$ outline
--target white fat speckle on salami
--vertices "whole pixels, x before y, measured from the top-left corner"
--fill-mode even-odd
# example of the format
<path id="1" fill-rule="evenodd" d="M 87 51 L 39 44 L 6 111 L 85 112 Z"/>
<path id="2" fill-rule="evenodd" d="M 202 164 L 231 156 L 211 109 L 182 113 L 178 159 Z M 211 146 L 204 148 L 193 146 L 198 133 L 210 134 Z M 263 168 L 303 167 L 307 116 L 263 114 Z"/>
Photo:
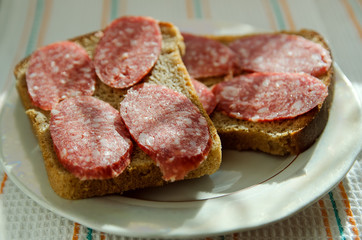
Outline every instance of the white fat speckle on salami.
<path id="1" fill-rule="evenodd" d="M 190 75 L 194 78 L 198 78 L 213 77 L 227 75 L 234 72 L 237 62 L 236 56 L 231 49 L 217 41 L 202 36 L 198 36 L 187 33 L 182 33 L 184 40 L 186 48 L 186 52 L 182 59 Z"/>
<path id="2" fill-rule="evenodd" d="M 192 79 L 192 83 L 199 98 L 199 99 L 207 113 L 210 115 L 212 113 L 216 106 L 216 99 L 212 91 L 205 85 L 199 81 L 194 79 Z"/>
<path id="3" fill-rule="evenodd" d="M 94 63 L 98 77 L 106 84 L 115 88 L 127 88 L 141 81 L 144 76 L 148 74 L 156 62 L 161 51 L 162 37 L 158 23 L 156 20 L 146 17 L 138 17 L 131 16 L 127 17 L 122 17 L 115 20 L 105 29 L 103 37 L 100 40 L 95 50 Z"/>
<path id="4" fill-rule="evenodd" d="M 34 105 L 45 110 L 50 110 L 60 101 L 68 97 L 87 95 L 93 95 L 95 88 L 96 76 L 92 62 L 85 49 L 75 43 L 67 41 L 54 43 L 43 47 L 33 53 L 29 61 L 29 66 L 26 75 L 26 79 L 29 95 Z"/>
<path id="5" fill-rule="evenodd" d="M 58 104 L 51 112 L 50 127 L 50 131 L 54 146 L 55 151 L 61 164 L 70 172 L 82 180 L 91 179 L 106 179 L 118 176 L 130 163 L 130 156 L 133 146 L 128 132 L 117 110 L 110 106 L 109 104 L 91 96 L 84 96 L 80 97 L 68 98 Z"/>
<path id="6" fill-rule="evenodd" d="M 330 68 L 332 60 L 328 51 L 319 44 L 313 42 L 300 36 L 284 34 L 260 34 L 241 38 L 232 42 L 229 46 L 239 56 L 239 65 L 242 70 L 257 72 L 279 72 L 302 73 L 307 73 L 315 76 L 319 76 L 325 73 Z"/>
<path id="7" fill-rule="evenodd" d="M 138 144 L 155 162 L 157 166 L 159 166 L 165 180 L 171 181 L 184 179 L 185 175 L 190 171 L 198 167 L 202 161 L 206 158 L 211 146 L 211 140 L 207 122 L 193 103 L 185 96 L 166 87 L 152 84 L 142 84 L 129 90 L 125 98 L 121 103 L 120 110 L 121 115 L 131 135 Z"/>
<path id="8" fill-rule="evenodd" d="M 296 73 L 253 73 L 251 74 L 241 75 L 231 80 L 222 82 L 214 86 L 212 90 L 217 98 L 217 110 L 222 112 L 234 118 L 255 121 L 269 121 L 292 118 L 304 114 L 323 102 L 328 95 L 328 91 L 325 85 L 318 79 L 308 74 Z"/>

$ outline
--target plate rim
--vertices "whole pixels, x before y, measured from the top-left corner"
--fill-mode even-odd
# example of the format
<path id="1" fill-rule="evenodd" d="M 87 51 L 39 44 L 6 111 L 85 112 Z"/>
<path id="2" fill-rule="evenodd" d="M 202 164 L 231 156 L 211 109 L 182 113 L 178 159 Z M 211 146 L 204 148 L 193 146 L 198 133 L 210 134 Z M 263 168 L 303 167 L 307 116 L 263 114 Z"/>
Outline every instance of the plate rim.
<path id="1" fill-rule="evenodd" d="M 361 149 L 355 149 L 351 157 L 351 159 L 345 167 L 344 174 L 336 178 L 334 182 L 329 184 L 329 188 L 317 195 L 305 205 L 299 206 L 299 208 L 294 210 L 294 211 L 274 219 L 275 220 L 256 225 L 245 228 L 241 227 L 237 229 L 229 229 L 224 231 L 210 232 L 204 232 L 189 234 L 174 233 L 174 235 L 170 235 L 164 236 L 160 233 L 154 232 L 151 236 L 149 232 L 145 232 L 146 235 L 130 232 L 125 228 L 121 231 L 110 231 L 101 226 L 97 226 L 85 223 L 78 217 L 72 215 L 66 214 L 34 193 L 28 186 L 24 185 L 18 177 L 13 175 L 12 169 L 9 169 L 4 160 L 3 151 L 3 139 L 0 142 L 0 151 L 1 149 L 0 162 L 5 172 L 14 183 L 18 187 L 28 196 L 40 205 L 57 214 L 73 221 L 78 222 L 83 225 L 99 231 L 107 231 L 108 233 L 125 236 L 134 237 L 156 237 L 165 238 L 176 237 L 180 238 L 197 237 L 203 237 L 218 234 L 228 234 L 237 231 L 241 231 L 258 228 L 286 218 L 298 212 L 312 204 L 337 185 L 346 175 L 353 165 L 356 160 L 357 155 L 361 152 Z M 353 97 L 357 104 L 359 109 L 359 116 L 360 124 L 362 117 L 361 104 L 356 91 L 349 79 L 344 74 L 336 62 L 334 64 L 335 70 L 336 78 L 338 78 L 345 83 L 349 90 L 353 93 Z M 6 96 L 0 100 L 0 119 L 3 119 L 3 115 L 6 97 L 15 92 L 15 83 L 12 79 L 8 79 L 1 93 L 1 96 Z M 362 137 L 360 134 L 357 142 L 362 143 Z M 213 199 L 205 200 L 205 202 L 216 201 Z M 92 199 L 86 199 L 85 202 L 92 201 Z M 68 202 L 72 200 L 60 199 Z"/>

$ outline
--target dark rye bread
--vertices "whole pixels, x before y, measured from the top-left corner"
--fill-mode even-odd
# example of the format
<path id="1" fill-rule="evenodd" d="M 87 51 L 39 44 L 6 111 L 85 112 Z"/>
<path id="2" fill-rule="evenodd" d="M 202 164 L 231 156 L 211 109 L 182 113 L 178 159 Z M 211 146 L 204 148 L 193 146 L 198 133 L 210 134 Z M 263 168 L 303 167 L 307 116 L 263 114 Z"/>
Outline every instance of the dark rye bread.
<path id="1" fill-rule="evenodd" d="M 223 149 L 250 150 L 256 150 L 275 155 L 279 155 L 298 154 L 310 147 L 322 132 L 326 125 L 328 118 L 330 106 L 333 98 L 334 86 L 334 75 L 332 66 L 327 73 L 318 78 L 328 87 L 328 96 L 323 103 L 306 113 L 293 119 L 273 121 L 269 122 L 254 122 L 232 118 L 225 115 L 220 112 L 215 111 L 210 116 L 217 130 L 222 142 Z M 297 32 L 282 32 L 285 33 L 298 35 L 322 45 L 325 48 L 331 53 L 330 49 L 321 35 L 314 31 L 304 29 Z M 227 45 L 233 41 L 245 36 L 206 36 Z M 220 77 L 198 79 L 210 87 L 230 76 Z"/>
<path id="2" fill-rule="evenodd" d="M 79 199 L 110 194 L 120 194 L 125 191 L 149 187 L 160 186 L 166 184 L 162 177 L 160 170 L 148 156 L 135 144 L 133 153 L 131 157 L 131 163 L 122 174 L 115 178 L 106 180 L 80 180 L 74 176 L 69 172 L 60 164 L 54 151 L 49 129 L 49 111 L 45 111 L 33 106 L 29 97 L 25 77 L 29 56 L 18 64 L 15 68 L 14 73 L 17 80 L 16 86 L 22 102 L 33 127 L 33 131 L 37 137 L 42 153 L 50 184 L 54 191 L 60 196 L 67 199 Z M 162 34 L 162 51 L 156 64 L 150 73 L 142 82 L 149 82 L 168 86 L 168 87 L 184 94 L 199 108 L 202 114 L 209 123 L 209 129 L 212 140 L 212 147 L 207 157 L 198 168 L 190 172 L 185 179 L 190 179 L 212 174 L 218 169 L 221 162 L 221 144 L 215 128 L 212 122 L 201 105 L 191 84 L 189 75 L 181 59 L 181 55 L 184 51 L 184 46 L 182 37 L 176 27 L 169 23 L 161 22 L 159 24 Z M 119 109 L 119 103 L 122 101 L 127 90 L 114 89 L 104 84 L 97 78 L 96 89 L 94 96 L 111 104 L 114 108 Z M 98 41 L 102 33 L 99 31 L 71 39 L 84 47 L 91 57 Z"/>

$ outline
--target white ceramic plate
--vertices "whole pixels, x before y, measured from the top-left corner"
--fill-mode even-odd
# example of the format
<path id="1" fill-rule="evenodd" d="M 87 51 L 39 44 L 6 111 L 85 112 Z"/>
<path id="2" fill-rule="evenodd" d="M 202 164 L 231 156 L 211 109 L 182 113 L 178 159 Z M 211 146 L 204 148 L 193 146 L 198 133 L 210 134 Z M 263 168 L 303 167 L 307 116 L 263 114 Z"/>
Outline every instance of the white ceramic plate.
<path id="1" fill-rule="evenodd" d="M 328 123 L 322 135 L 312 147 L 298 156 L 282 157 L 275 157 L 260 153 L 250 152 L 223 151 L 223 162 L 219 171 L 212 175 L 195 180 L 180 182 L 163 187 L 132 192 L 122 196 L 111 196 L 73 201 L 62 199 L 55 194 L 49 184 L 38 145 L 13 84 L 9 84 L 1 96 L 8 95 L 1 108 L 0 123 L 1 142 L 0 140 L 1 162 L 10 179 L 23 191 L 42 206 L 60 215 L 94 229 L 101 231 L 125 236 L 144 237 L 197 237 L 234 232 L 262 226 L 282 219 L 315 202 L 341 181 L 353 164 L 362 144 L 361 107 L 351 84 L 336 65 L 335 95 Z M 215 32 L 215 24 L 209 28 L 202 28 L 205 33 L 232 33 L 235 29 L 248 32 L 252 30 L 247 26 L 234 26 L 223 31 Z M 194 26 L 185 30 L 193 32 Z"/>

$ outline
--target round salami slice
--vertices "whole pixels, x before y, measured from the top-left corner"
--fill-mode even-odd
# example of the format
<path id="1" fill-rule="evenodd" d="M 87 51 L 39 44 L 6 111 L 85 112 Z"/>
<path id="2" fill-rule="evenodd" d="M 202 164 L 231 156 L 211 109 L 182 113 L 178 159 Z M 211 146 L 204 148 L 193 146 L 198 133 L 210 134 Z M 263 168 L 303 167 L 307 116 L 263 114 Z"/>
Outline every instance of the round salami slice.
<path id="1" fill-rule="evenodd" d="M 236 56 L 230 48 L 226 46 L 215 40 L 207 38 L 202 36 L 198 36 L 187 33 L 182 33 L 184 40 L 186 48 L 185 54 L 182 59 L 190 75 L 194 78 L 198 78 L 215 77 L 220 76 L 227 75 L 233 72 L 236 68 L 237 60 Z"/>
<path id="2" fill-rule="evenodd" d="M 165 180 L 172 181 L 184 179 L 185 175 L 190 171 L 198 167 L 202 161 L 206 158 L 211 146 L 211 140 L 207 122 L 193 103 L 185 96 L 166 87 L 152 84 L 143 84 L 130 89 L 120 106 L 120 113 L 132 137 L 138 144 L 155 162 L 159 166 Z"/>
<path id="3" fill-rule="evenodd" d="M 54 148 L 60 162 L 66 169 L 77 177 L 82 180 L 93 179 L 106 179 L 118 176 L 130 164 L 130 156 L 133 146 L 128 132 L 117 110 L 110 106 L 109 104 L 91 96 L 84 96 L 65 99 L 61 102 L 51 111 L 50 128 L 50 133 L 54 144 Z"/>
<path id="4" fill-rule="evenodd" d="M 292 118 L 296 117 L 309 111 L 318 105 L 322 103 L 328 94 L 326 86 L 318 79 L 308 74 L 296 73 L 251 73 L 253 74 L 241 75 L 229 81 L 225 81 L 215 85 L 212 89 L 217 99 L 218 103 L 217 109 L 231 117 L 241 119 L 253 121 L 269 121 Z"/>
<path id="5" fill-rule="evenodd" d="M 60 101 L 68 97 L 87 95 L 91 95 L 94 93 L 96 80 L 96 76 L 92 62 L 86 51 L 82 47 L 75 43 L 67 41 L 50 44 L 43 47 L 34 52 L 30 57 L 29 64 L 26 75 L 26 79 L 29 95 L 34 105 L 44 110 L 50 110 Z"/>
<path id="6" fill-rule="evenodd" d="M 152 68 L 155 64 L 160 54 L 161 50 L 162 37 L 158 23 L 156 20 L 150 18 L 129 16 L 130 17 L 122 17 L 115 20 L 105 29 L 104 34 L 100 40 L 95 50 L 94 63 L 98 77 L 106 84 L 114 88 L 126 88 L 131 86 L 142 80 L 142 79 Z"/>
<path id="7" fill-rule="evenodd" d="M 284 34 L 259 34 L 241 38 L 231 43 L 230 48 L 236 52 L 239 58 L 239 65 L 243 70 L 255 72 L 276 72 L 307 73 L 315 76 L 319 76 L 325 73 L 330 68 L 332 60 L 328 51 L 319 44 L 315 43 L 300 36 Z"/>
<path id="8" fill-rule="evenodd" d="M 210 115 L 212 113 L 216 106 L 216 100 L 215 96 L 211 90 L 205 85 L 199 81 L 194 79 L 192 79 L 192 83 L 199 98 L 199 99 L 207 113 Z"/>

